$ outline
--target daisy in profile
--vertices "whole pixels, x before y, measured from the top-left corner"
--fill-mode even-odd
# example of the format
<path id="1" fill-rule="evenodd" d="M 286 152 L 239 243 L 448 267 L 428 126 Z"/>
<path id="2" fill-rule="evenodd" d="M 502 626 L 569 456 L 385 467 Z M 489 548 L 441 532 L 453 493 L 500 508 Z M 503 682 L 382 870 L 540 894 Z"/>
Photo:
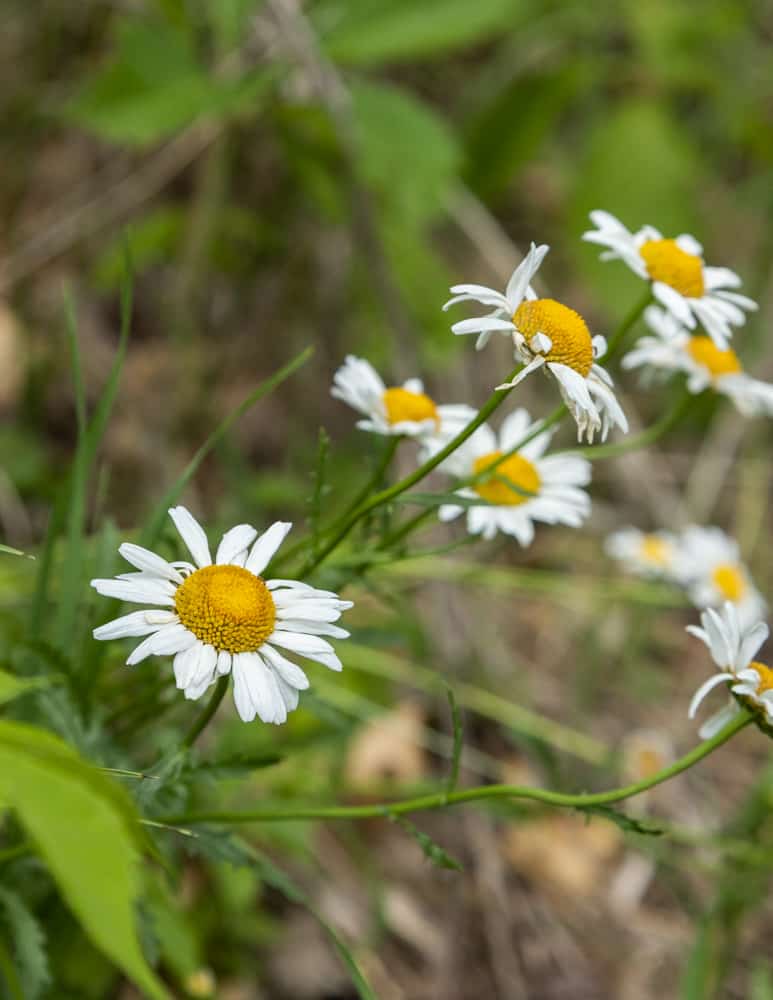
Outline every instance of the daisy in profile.
<path id="1" fill-rule="evenodd" d="M 768 626 L 759 620 L 745 627 L 740 623 L 735 607 L 727 602 L 720 611 L 709 609 L 701 615 L 701 627 L 687 625 L 687 631 L 702 640 L 708 648 L 715 663 L 720 669 L 699 688 L 692 699 L 688 714 L 691 719 L 708 693 L 721 684 L 728 686 L 733 696 L 728 704 L 701 727 L 699 734 L 704 740 L 714 735 L 739 713 L 741 704 L 761 715 L 766 724 L 773 725 L 773 669 L 753 659 L 768 637 Z"/>
<path id="2" fill-rule="evenodd" d="M 406 381 L 401 387 L 387 387 L 369 361 L 349 355 L 334 376 L 331 395 L 363 414 L 366 418 L 357 422 L 357 428 L 386 436 L 421 437 L 431 435 L 448 442 L 474 417 L 476 410 L 466 405 L 438 405 L 425 393 L 422 381 L 417 378 Z"/>
<path id="3" fill-rule="evenodd" d="M 450 521 L 466 511 L 468 532 L 492 539 L 498 531 L 516 538 L 522 546 L 530 545 L 534 536 L 534 522 L 561 523 L 578 528 L 590 513 L 591 501 L 584 489 L 591 479 L 591 464 L 580 457 L 564 454 L 544 457 L 552 433 L 545 431 L 491 469 L 499 458 L 515 447 L 536 428 L 526 410 L 518 408 L 503 421 L 498 439 L 488 425 L 481 425 L 466 443 L 447 459 L 443 468 L 463 479 L 477 479 L 472 485 L 458 490 L 457 495 L 465 500 L 465 505 L 445 504 L 438 509 L 441 521 Z"/>
<path id="4" fill-rule="evenodd" d="M 610 534 L 605 541 L 605 550 L 608 555 L 621 563 L 625 570 L 637 575 L 650 578 L 673 579 L 677 576 L 676 568 L 678 563 L 679 547 L 677 537 L 670 532 L 660 531 L 645 533 L 633 527 L 628 527 Z"/>
<path id="5" fill-rule="evenodd" d="M 601 260 L 621 259 L 638 276 L 651 282 L 653 296 L 673 317 L 691 330 L 700 324 L 719 348 L 724 348 L 732 332 L 730 326 L 742 326 L 746 320 L 746 313 L 758 309 L 754 301 L 731 290 L 740 287 L 742 279 L 729 268 L 705 266 L 702 245 L 690 235 L 682 234 L 673 239 L 664 238 L 658 230 L 648 224 L 632 234 L 617 218 L 605 211 L 597 210 L 589 214 L 596 228 L 583 234 L 583 240 L 606 247 Z"/>
<path id="6" fill-rule="evenodd" d="M 717 608 L 728 602 L 734 605 L 741 624 L 745 626 L 761 619 L 766 612 L 766 603 L 756 588 L 746 567 L 741 559 L 737 542 L 717 527 L 690 526 L 681 534 L 679 546 L 678 572 L 691 600 L 699 608 Z"/>
<path id="7" fill-rule="evenodd" d="M 204 530 L 186 508 L 179 506 L 168 511 L 194 562 L 169 561 L 133 543 L 123 543 L 118 551 L 137 571 L 90 583 L 103 596 L 152 607 L 130 613 L 93 630 L 96 640 L 145 636 L 125 661 L 134 666 L 150 655 L 171 655 L 177 685 L 188 699 L 198 699 L 218 677 L 232 673 L 236 710 L 246 723 L 257 715 L 263 722 L 281 724 L 298 705 L 299 693 L 310 685 L 303 670 L 283 654 L 282 649 L 338 671 L 343 667 L 331 644 L 321 636 L 345 638 L 349 633 L 333 624 L 352 603 L 298 581 L 262 578 L 262 573 L 293 525 L 277 521 L 261 534 L 245 523 L 224 533 L 213 562 Z"/>
<path id="8" fill-rule="evenodd" d="M 643 317 L 654 335 L 642 337 L 622 361 L 623 368 L 634 369 L 643 366 L 665 373 L 681 371 L 686 373 L 688 390 L 696 395 L 709 387 L 730 398 L 744 416 L 773 415 L 773 385 L 757 380 L 746 374 L 736 353 L 730 348 L 721 349 L 706 335 L 693 335 L 669 313 L 655 306 L 649 306 Z"/>
<path id="9" fill-rule="evenodd" d="M 504 295 L 492 289 L 476 285 L 456 285 L 450 291 L 459 293 L 445 304 L 444 309 L 461 302 L 473 300 L 496 307 L 493 313 L 455 323 L 451 330 L 456 334 L 479 333 L 478 347 L 482 346 L 494 331 L 512 334 L 516 356 L 525 366 L 512 381 L 496 387 L 500 389 L 513 387 L 534 371 L 542 368 L 556 379 L 561 394 L 577 425 L 578 440 L 592 442 L 597 430 L 605 440 L 611 426 L 616 425 L 625 432 L 628 428 L 627 420 L 614 395 L 611 377 L 595 360 L 606 352 L 606 340 L 600 336 L 592 336 L 584 320 L 577 312 L 554 300 L 537 298 L 529 283 L 549 248 L 532 244 L 529 253 L 511 277 Z"/>

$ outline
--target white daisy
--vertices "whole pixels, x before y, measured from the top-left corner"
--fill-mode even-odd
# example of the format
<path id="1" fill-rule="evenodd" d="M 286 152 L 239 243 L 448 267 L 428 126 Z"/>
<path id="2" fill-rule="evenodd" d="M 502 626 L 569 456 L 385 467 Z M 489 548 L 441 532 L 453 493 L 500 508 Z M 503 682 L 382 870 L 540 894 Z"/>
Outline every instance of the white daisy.
<path id="1" fill-rule="evenodd" d="M 561 523 L 578 528 L 590 512 L 591 505 L 589 495 L 581 488 L 589 483 L 591 476 L 590 463 L 580 457 L 566 454 L 543 457 L 553 432 L 545 431 L 498 464 L 490 476 L 457 491 L 457 495 L 471 501 L 482 499 L 485 503 L 464 505 L 446 504 L 439 508 L 440 520 L 449 521 L 467 510 L 467 527 L 470 532 L 491 539 L 499 531 L 515 537 L 523 547 L 529 545 L 534 538 L 534 522 Z M 504 420 L 498 438 L 488 425 L 483 425 L 444 464 L 447 470 L 466 479 L 481 475 L 498 459 L 530 434 L 536 427 L 525 409 L 517 409 Z"/>
<path id="2" fill-rule="evenodd" d="M 596 228 L 583 234 L 583 239 L 607 248 L 601 256 L 602 260 L 620 259 L 641 278 L 652 282 L 652 294 L 681 323 L 691 329 L 701 325 L 719 348 L 724 348 L 731 333 L 731 326 L 742 326 L 746 320 L 746 312 L 757 309 L 757 304 L 747 297 L 730 290 L 741 286 L 741 278 L 730 269 L 706 266 L 703 260 L 703 247 L 691 235 L 683 234 L 673 239 L 665 239 L 657 229 L 648 225 L 633 233 L 607 211 L 595 210 L 589 215 Z"/>
<path id="3" fill-rule="evenodd" d="M 627 571 L 644 577 L 670 579 L 674 578 L 679 554 L 679 548 L 676 536 L 670 532 L 660 531 L 645 533 L 633 527 L 628 527 L 617 531 L 608 536 L 605 542 L 605 550 L 609 556 L 619 561 Z"/>
<path id="4" fill-rule="evenodd" d="M 102 595 L 125 601 L 159 607 L 132 612 L 93 630 L 95 639 L 147 636 L 130 654 L 126 664 L 133 665 L 151 655 L 172 655 L 176 683 L 188 699 L 198 699 L 217 678 L 232 672 L 236 707 L 243 721 L 252 721 L 257 714 L 264 722 L 281 724 L 298 705 L 298 692 L 310 686 L 306 673 L 279 650 L 286 650 L 339 671 L 343 665 L 325 637 L 346 638 L 349 633 L 333 624 L 352 603 L 298 581 L 279 579 L 265 580 L 260 576 L 293 525 L 277 521 L 261 535 L 251 525 L 241 524 L 224 533 L 213 562 L 204 530 L 186 508 L 178 506 L 168 512 L 195 562 L 171 562 L 133 543 L 123 543 L 118 551 L 137 570 L 111 579 L 93 579 L 90 584 Z"/>
<path id="5" fill-rule="evenodd" d="M 494 312 L 486 316 L 460 321 L 451 327 L 455 334 L 479 333 L 478 348 L 495 331 L 510 333 L 513 338 L 516 357 L 526 365 L 511 382 L 497 386 L 501 389 L 515 386 L 533 371 L 544 366 L 557 380 L 561 394 L 578 427 L 578 440 L 592 440 L 599 429 L 603 440 L 613 424 L 627 432 L 627 421 L 614 395 L 611 376 L 594 360 L 606 352 L 606 340 L 600 336 L 592 337 L 584 319 L 572 309 L 552 299 L 538 299 L 528 284 L 549 247 L 532 245 L 529 253 L 511 278 L 504 295 L 492 289 L 476 285 L 456 285 L 450 291 L 459 293 L 445 304 L 444 309 L 462 301 L 475 300 L 495 307 Z"/>
<path id="6" fill-rule="evenodd" d="M 488 306 L 494 306 L 494 311 L 486 315 L 461 321 L 452 325 L 452 332 L 458 335 L 479 333 L 475 348 L 479 350 L 486 345 L 493 332 L 515 333 L 514 316 L 524 299 L 533 300 L 538 298 L 530 283 L 550 248 L 546 245 L 537 246 L 532 242 L 529 252 L 512 274 L 504 294 L 486 286 L 474 284 L 461 284 L 450 287 L 453 297 L 442 306 L 444 311 L 461 302 L 475 301 Z"/>
<path id="7" fill-rule="evenodd" d="M 690 526 L 681 534 L 677 567 L 682 583 L 686 586 L 691 599 L 698 608 L 719 607 L 728 601 L 734 605 L 743 626 L 763 618 L 766 611 L 766 603 L 757 589 L 740 557 L 738 543 L 716 527 Z"/>
<path id="8" fill-rule="evenodd" d="M 696 394 L 710 388 L 729 397 L 744 416 L 773 415 L 773 385 L 757 380 L 746 374 L 736 353 L 731 348 L 721 349 L 707 336 L 690 334 L 670 313 L 651 305 L 645 312 L 645 320 L 654 335 L 642 337 L 622 361 L 623 368 L 632 369 L 645 365 L 663 372 L 680 371 L 687 373 L 687 386 L 690 392 Z"/>
<path id="9" fill-rule="evenodd" d="M 401 387 L 387 387 L 369 361 L 349 355 L 334 376 L 331 395 L 365 415 L 367 419 L 356 422 L 358 428 L 387 436 L 398 435 L 417 437 L 436 434 L 446 442 L 452 438 L 472 419 L 476 411 L 467 405 L 438 405 L 425 393 L 422 381 L 417 378 L 407 380 Z"/>
<path id="10" fill-rule="evenodd" d="M 739 621 L 736 608 L 727 602 L 720 611 L 710 608 L 701 615 L 702 628 L 687 625 L 687 631 L 701 639 L 709 649 L 714 662 L 721 669 L 702 685 L 694 695 L 689 708 L 689 717 L 693 718 L 699 706 L 708 693 L 720 684 L 728 684 L 732 693 L 749 708 L 764 715 L 766 723 L 773 724 L 773 669 L 752 659 L 769 636 L 768 626 L 759 620 L 745 627 Z M 728 705 L 704 724 L 698 734 L 703 738 L 710 738 L 740 711 L 739 702 L 732 698 Z"/>

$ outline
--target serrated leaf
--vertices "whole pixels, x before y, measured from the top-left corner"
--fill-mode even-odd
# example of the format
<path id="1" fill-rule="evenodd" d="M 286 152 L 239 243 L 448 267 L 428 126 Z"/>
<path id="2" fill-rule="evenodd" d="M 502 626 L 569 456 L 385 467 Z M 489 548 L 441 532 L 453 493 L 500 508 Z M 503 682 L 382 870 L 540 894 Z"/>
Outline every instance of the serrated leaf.
<path id="1" fill-rule="evenodd" d="M 460 863 L 450 855 L 427 834 L 419 829 L 403 816 L 389 815 L 390 819 L 395 822 L 415 840 L 428 860 L 437 867 L 461 872 L 465 869 Z"/>
<path id="2" fill-rule="evenodd" d="M 590 815 L 598 815 L 610 821 L 624 831 L 650 836 L 660 836 L 664 833 L 663 829 L 647 824 L 634 817 L 628 815 L 610 807 L 601 805 L 582 806 L 578 811 Z"/>
<path id="3" fill-rule="evenodd" d="M 512 29 L 515 15 L 525 7 L 521 0 L 422 0 L 348 0 L 344 4 L 323 5 L 317 9 L 316 20 L 324 34 L 323 41 L 326 51 L 333 59 L 355 65 L 368 65 L 438 55 L 483 41 L 506 29 Z"/>
<path id="4" fill-rule="evenodd" d="M 5 912 L 5 921 L 9 927 L 20 978 L 26 1000 L 36 1000 L 41 991 L 50 981 L 50 975 L 44 933 L 37 919 L 19 895 L 4 887 L 0 887 L 0 904 Z"/>
<path id="5" fill-rule="evenodd" d="M 122 789 L 80 758 L 66 743 L 46 732 L 27 725 L 2 721 L 0 725 L 0 798 L 16 814 L 45 861 L 61 893 L 92 941 L 153 1000 L 170 1000 L 166 990 L 147 965 L 138 944 L 133 908 L 139 893 L 137 873 L 138 849 L 142 837 L 134 808 Z"/>

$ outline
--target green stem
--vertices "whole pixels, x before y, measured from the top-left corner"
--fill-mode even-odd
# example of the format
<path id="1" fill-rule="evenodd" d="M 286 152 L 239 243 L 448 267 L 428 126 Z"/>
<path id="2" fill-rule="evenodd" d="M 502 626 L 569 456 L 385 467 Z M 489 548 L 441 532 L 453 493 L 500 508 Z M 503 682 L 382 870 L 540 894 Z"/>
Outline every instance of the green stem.
<path id="1" fill-rule="evenodd" d="M 582 456 L 590 460 L 613 457 L 648 446 L 665 434 L 680 421 L 689 408 L 693 398 L 691 393 L 685 389 L 672 409 L 666 413 L 663 417 L 644 431 L 621 442 L 583 448 L 566 449 L 563 451 Z"/>
<path id="2" fill-rule="evenodd" d="M 443 448 L 412 473 L 392 486 L 380 491 L 354 509 L 340 528 L 322 549 L 314 556 L 307 560 L 298 573 L 301 579 L 311 573 L 343 541 L 355 525 L 359 521 L 374 509 L 390 501 L 420 481 L 450 455 L 473 434 L 475 430 L 485 422 L 511 392 L 511 388 L 495 390 L 473 420 Z M 522 366 L 518 365 L 508 377 L 507 381 L 511 381 Z"/>
<path id="3" fill-rule="evenodd" d="M 198 823 L 214 823 L 235 824 L 257 822 L 327 819 L 361 819 L 400 815 L 481 800 L 507 798 L 527 799 L 561 807 L 580 808 L 612 804 L 639 794 L 683 772 L 710 754 L 748 724 L 754 718 L 750 712 L 742 711 L 716 734 L 675 762 L 654 775 L 635 783 L 605 792 L 586 794 L 572 794 L 531 787 L 504 785 L 487 785 L 450 793 L 439 792 L 397 802 L 354 806 L 313 806 L 266 808 L 243 812 L 213 811 L 161 818 L 163 822 L 172 825 L 184 825 Z"/>
<path id="4" fill-rule="evenodd" d="M 427 508 L 403 522 L 392 532 L 384 537 L 378 547 L 381 551 L 387 549 L 403 539 L 410 534 L 423 523 L 435 514 L 435 508 Z"/>
<path id="5" fill-rule="evenodd" d="M 202 712 L 190 728 L 181 745 L 182 748 L 190 748 L 215 714 L 228 688 L 229 680 L 228 674 L 219 678 L 210 699 Z"/>
<path id="6" fill-rule="evenodd" d="M 653 300 L 651 292 L 649 288 L 640 302 L 634 306 L 618 327 L 607 343 L 607 351 L 597 359 L 597 363 L 606 364 L 617 355 L 624 345 L 624 339 L 629 331 L 643 314 L 646 308 Z"/>

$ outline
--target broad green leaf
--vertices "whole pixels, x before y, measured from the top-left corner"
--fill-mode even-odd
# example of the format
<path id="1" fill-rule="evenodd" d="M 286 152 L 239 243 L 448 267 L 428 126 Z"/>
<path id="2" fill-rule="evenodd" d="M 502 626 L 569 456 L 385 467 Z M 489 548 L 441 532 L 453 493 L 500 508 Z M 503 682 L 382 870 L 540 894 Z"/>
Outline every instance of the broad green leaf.
<path id="1" fill-rule="evenodd" d="M 153 1000 L 168 1000 L 168 992 L 146 964 L 137 940 L 133 909 L 139 893 L 137 865 L 140 834 L 133 805 L 120 787 L 83 761 L 67 744 L 48 733 L 30 726 L 4 721 L 0 723 L 0 799 L 15 812 L 44 859 L 63 896 L 93 942 Z"/>
<path id="2" fill-rule="evenodd" d="M 27 692 L 47 686 L 53 682 L 53 678 L 49 677 L 32 678 L 28 677 L 19 677 L 4 671 L 0 671 L 0 704 L 10 701 Z"/>
<path id="3" fill-rule="evenodd" d="M 359 81 L 351 87 L 358 143 L 358 165 L 364 179 L 377 194 L 389 212 L 398 212 L 402 222 L 418 225 L 438 214 L 444 206 L 450 189 L 457 176 L 460 163 L 460 151 L 450 128 L 437 112 L 411 94 L 391 86 Z"/>
<path id="4" fill-rule="evenodd" d="M 334 60 L 355 65 L 372 65 L 438 55 L 483 41 L 514 27 L 516 15 L 524 10 L 524 0 L 412 0 L 346 0 L 345 4 L 328 2 L 317 9 L 316 22 L 322 32 L 326 51 Z"/>

